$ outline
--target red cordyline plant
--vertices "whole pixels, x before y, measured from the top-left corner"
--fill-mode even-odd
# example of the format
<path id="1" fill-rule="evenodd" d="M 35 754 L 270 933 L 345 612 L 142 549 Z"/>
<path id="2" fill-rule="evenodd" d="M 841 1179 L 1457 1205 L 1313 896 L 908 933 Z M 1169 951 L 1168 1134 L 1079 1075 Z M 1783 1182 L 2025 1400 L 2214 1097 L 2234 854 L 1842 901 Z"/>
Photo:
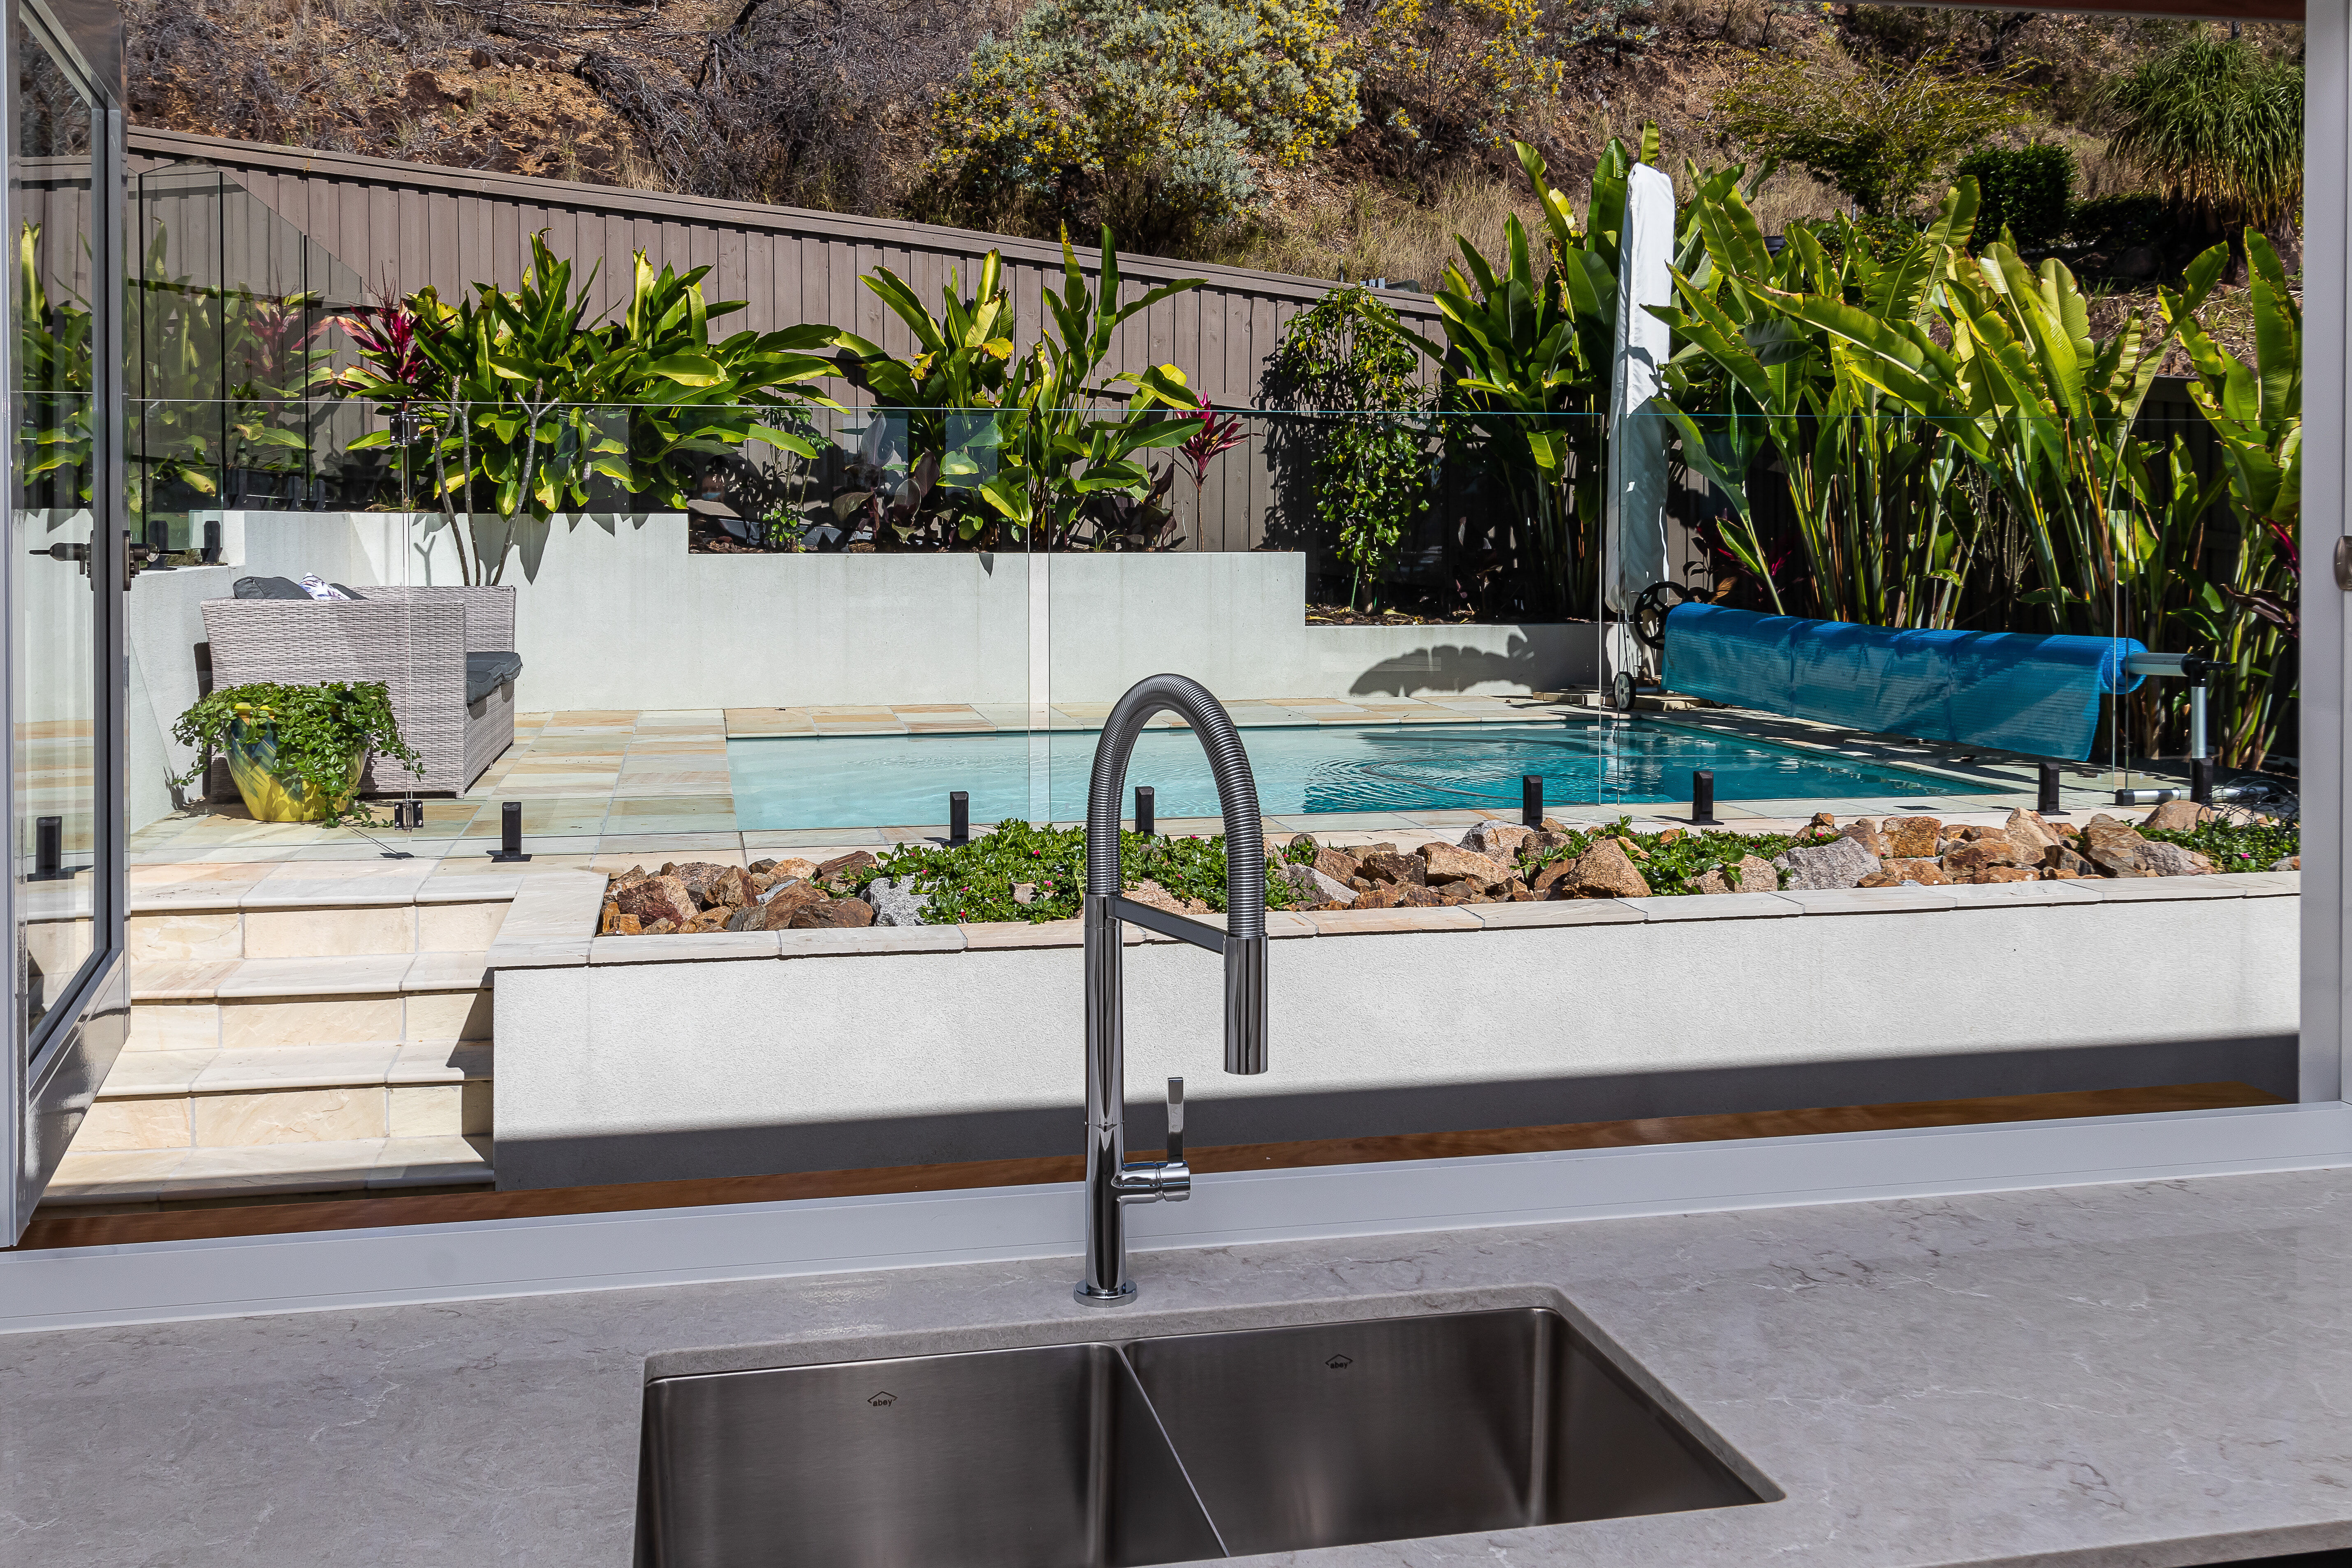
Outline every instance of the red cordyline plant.
<path id="1" fill-rule="evenodd" d="M 1195 486 L 1197 515 L 1201 489 L 1204 487 L 1208 465 L 1219 455 L 1250 438 L 1238 415 L 1221 414 L 1204 399 L 1194 416 L 1202 426 L 1178 448 L 1178 457 Z"/>

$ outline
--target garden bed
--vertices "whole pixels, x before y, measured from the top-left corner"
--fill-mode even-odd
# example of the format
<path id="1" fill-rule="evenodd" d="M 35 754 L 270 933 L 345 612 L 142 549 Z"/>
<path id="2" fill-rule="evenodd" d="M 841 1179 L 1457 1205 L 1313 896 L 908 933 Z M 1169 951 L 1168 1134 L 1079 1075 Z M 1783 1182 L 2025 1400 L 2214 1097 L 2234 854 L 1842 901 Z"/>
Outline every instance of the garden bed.
<path id="1" fill-rule="evenodd" d="M 2137 826 L 2102 814 L 2078 827 L 2018 809 L 2002 826 L 1950 826 L 1925 815 L 1839 823 L 1824 813 L 1797 835 L 1673 828 L 1641 834 L 1626 824 L 1572 829 L 1553 820 L 1538 829 L 1492 823 L 1473 827 L 1458 845 L 1381 843 L 1339 849 L 1297 833 L 1280 847 L 1267 880 L 1268 909 L 1323 911 L 1662 897 L 2179 877 L 2299 869 L 2299 830 L 2292 824 L 2230 820 L 2206 808 L 2178 801 L 2159 806 Z M 598 921 L 599 936 L 668 935 L 1067 920 L 1079 914 L 1085 878 L 1085 832 L 1009 821 L 966 847 L 909 845 L 877 857 L 863 849 L 819 864 L 803 858 L 761 859 L 746 869 L 698 861 L 635 868 L 609 879 Z M 1121 867 L 1129 896 L 1180 912 L 1222 913 L 1225 890 L 1223 839 L 1122 834 Z"/>

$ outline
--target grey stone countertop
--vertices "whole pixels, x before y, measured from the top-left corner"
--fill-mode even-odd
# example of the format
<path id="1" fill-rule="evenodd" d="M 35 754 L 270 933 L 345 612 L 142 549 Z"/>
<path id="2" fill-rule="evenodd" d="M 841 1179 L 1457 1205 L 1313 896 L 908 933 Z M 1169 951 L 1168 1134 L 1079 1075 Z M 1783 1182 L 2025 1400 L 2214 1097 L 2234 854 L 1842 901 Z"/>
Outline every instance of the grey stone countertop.
<path id="1" fill-rule="evenodd" d="M 1621 1349 L 1787 1495 L 1756 1506 L 1245 1559 L 1323 1564 L 2063 1564 L 2156 1568 L 2352 1545 L 2352 1171 L 2338 1170 L 1137 1254 L 1140 1302 L 1114 1315 L 1071 1302 L 1072 1259 L 952 1267 L 16 1335 L 0 1340 L 0 1563 L 51 1568 L 232 1564 L 251 1568 L 513 1563 L 619 1568 L 630 1562 L 641 1385 L 652 1372 L 701 1370 L 1541 1302 L 1559 1304 Z"/>

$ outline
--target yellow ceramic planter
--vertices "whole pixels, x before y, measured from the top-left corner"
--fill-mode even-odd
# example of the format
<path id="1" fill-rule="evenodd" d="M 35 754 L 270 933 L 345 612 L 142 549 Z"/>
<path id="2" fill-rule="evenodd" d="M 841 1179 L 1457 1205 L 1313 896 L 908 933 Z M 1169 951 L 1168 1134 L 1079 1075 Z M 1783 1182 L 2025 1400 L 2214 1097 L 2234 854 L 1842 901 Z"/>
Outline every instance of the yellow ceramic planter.
<path id="1" fill-rule="evenodd" d="M 231 722 L 226 750 L 229 773 L 252 816 L 258 821 L 276 823 L 314 822 L 327 816 L 331 805 L 348 802 L 356 792 L 366 760 L 364 752 L 352 761 L 348 783 L 337 803 L 313 797 L 303 777 L 289 770 L 280 776 L 274 732 L 265 716 L 256 722 L 241 717 Z"/>

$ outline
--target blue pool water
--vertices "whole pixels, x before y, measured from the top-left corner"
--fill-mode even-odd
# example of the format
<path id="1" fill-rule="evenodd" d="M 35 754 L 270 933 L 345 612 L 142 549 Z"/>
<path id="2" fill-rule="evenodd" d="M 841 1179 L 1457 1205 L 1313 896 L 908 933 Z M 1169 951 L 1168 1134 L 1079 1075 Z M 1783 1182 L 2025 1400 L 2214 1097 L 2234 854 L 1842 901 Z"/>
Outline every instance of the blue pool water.
<path id="1" fill-rule="evenodd" d="M 1541 773 L 1548 803 L 1654 804 L 1687 800 L 1693 770 L 1712 769 L 1718 800 L 1950 795 L 1966 786 L 1899 768 L 1847 762 L 1672 724 L 1640 721 L 1604 727 L 1591 721 L 1523 725 L 1255 728 L 1241 731 L 1266 815 L 1518 808 L 1523 774 Z M 968 791 L 971 822 L 1081 820 L 1097 732 L 1073 731 L 923 737 L 899 735 L 733 740 L 727 746 L 738 821 L 744 829 L 794 829 L 943 823 L 950 791 Z M 1152 785 L 1160 818 L 1216 816 L 1219 803 L 1202 747 L 1188 731 L 1151 729 L 1138 741 L 1128 784 Z"/>

